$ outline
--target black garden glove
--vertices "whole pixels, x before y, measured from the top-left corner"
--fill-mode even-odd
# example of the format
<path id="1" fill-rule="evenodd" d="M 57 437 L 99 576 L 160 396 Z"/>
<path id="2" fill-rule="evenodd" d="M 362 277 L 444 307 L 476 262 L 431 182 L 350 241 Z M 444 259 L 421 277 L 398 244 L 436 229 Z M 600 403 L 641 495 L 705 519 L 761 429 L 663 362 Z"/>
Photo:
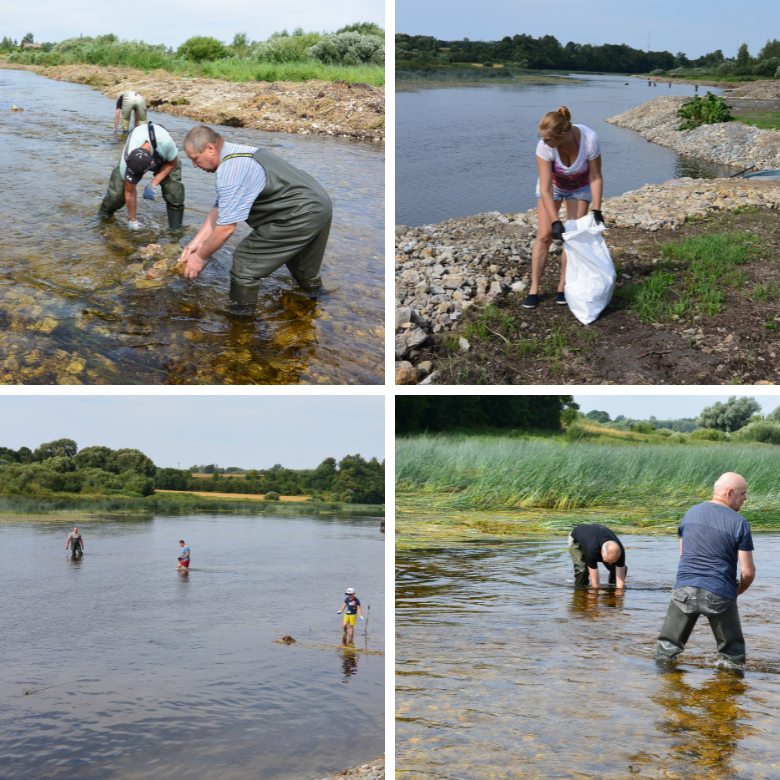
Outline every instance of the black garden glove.
<path id="1" fill-rule="evenodd" d="M 562 221 L 558 220 L 552 223 L 552 238 L 555 240 L 563 240 L 564 227 Z"/>
<path id="2" fill-rule="evenodd" d="M 597 224 L 605 224 L 605 222 L 601 210 L 592 209 L 594 210 L 592 212 L 594 217 Z"/>

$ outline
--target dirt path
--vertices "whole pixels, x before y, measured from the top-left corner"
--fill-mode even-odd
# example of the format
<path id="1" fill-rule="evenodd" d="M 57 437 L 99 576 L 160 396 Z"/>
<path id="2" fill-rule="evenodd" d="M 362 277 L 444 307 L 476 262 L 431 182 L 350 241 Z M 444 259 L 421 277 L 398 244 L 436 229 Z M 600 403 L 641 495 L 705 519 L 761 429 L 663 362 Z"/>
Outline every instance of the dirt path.
<path id="1" fill-rule="evenodd" d="M 147 72 L 124 68 L 77 65 L 49 67 L 0 64 L 0 68 L 30 70 L 52 79 L 90 85 L 114 100 L 127 89 L 134 89 L 144 96 L 148 107 L 161 112 L 188 117 L 208 124 L 253 128 L 277 132 L 353 138 L 381 142 L 385 137 L 384 114 L 384 88 L 367 85 L 313 80 L 305 82 L 232 82 L 221 80 L 180 78 L 162 70 Z M 113 121 L 113 112 L 106 120 Z"/>

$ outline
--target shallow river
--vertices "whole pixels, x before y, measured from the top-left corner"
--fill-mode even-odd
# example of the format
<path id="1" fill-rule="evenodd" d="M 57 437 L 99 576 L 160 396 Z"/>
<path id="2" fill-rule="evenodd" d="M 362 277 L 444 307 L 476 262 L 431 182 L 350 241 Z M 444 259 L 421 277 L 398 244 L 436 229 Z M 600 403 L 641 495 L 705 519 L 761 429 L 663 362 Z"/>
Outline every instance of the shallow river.
<path id="1" fill-rule="evenodd" d="M 95 217 L 111 173 L 121 154 L 125 136 L 113 132 L 114 102 L 87 86 L 49 80 L 29 72 L 0 70 L 0 134 L 9 164 L 0 205 L 3 267 L 0 271 L 0 383 L 51 384 L 182 384 L 279 384 L 283 383 L 372 384 L 383 383 L 384 289 L 383 248 L 384 222 L 384 145 L 365 142 L 274 133 L 245 129 L 218 128 L 229 141 L 265 147 L 313 175 L 322 183 L 334 202 L 334 220 L 322 274 L 326 290 L 315 298 L 302 293 L 284 267 L 262 283 L 259 306 L 249 319 L 230 311 L 228 292 L 232 250 L 250 230 L 244 222 L 195 283 L 174 275 L 158 287 L 136 288 L 129 265 L 135 250 L 150 243 L 187 245 L 215 201 L 214 175 L 193 169 L 184 157 L 183 179 L 186 190 L 185 231 L 169 232 L 162 196 L 151 202 L 138 195 L 139 232 L 128 229 L 126 208 L 105 225 Z M 179 146 L 195 121 L 152 112 L 149 117 L 167 127 Z M 9 112 L 12 103 L 24 107 L 24 112 Z"/>
<path id="2" fill-rule="evenodd" d="M 625 596 L 607 589 L 597 594 L 573 590 L 573 573 L 564 535 L 518 542 L 398 553 L 396 582 L 397 730 L 397 777 L 419 780 L 482 780 L 486 778 L 743 778 L 778 778 L 777 726 L 780 715 L 780 668 L 777 626 L 780 621 L 780 574 L 775 563 L 780 552 L 780 534 L 754 534 L 757 578 L 739 602 L 748 655 L 744 674 L 720 667 L 708 622 L 701 617 L 675 671 L 660 673 L 653 660 L 654 645 L 668 606 L 677 564 L 677 537 L 624 536 L 629 572 Z"/>
<path id="3" fill-rule="evenodd" d="M 564 105 L 570 109 L 573 123 L 585 124 L 597 132 L 602 150 L 605 197 L 612 197 L 642 186 L 684 176 L 705 177 L 729 175 L 737 170 L 682 156 L 669 149 L 647 142 L 639 133 L 607 124 L 605 120 L 661 95 L 693 95 L 695 87 L 687 85 L 648 87 L 646 81 L 618 76 L 579 76 L 575 82 L 540 86 L 495 86 L 435 89 L 396 94 L 396 224 L 415 226 L 491 211 L 518 213 L 536 207 L 535 185 L 538 174 L 535 153 L 538 123 L 544 114 Z M 723 94 L 718 88 L 700 88 L 700 94 Z"/>
<path id="4" fill-rule="evenodd" d="M 49 521 L 0 524 L 4 559 L 0 579 L 4 602 L 0 640 L 0 751 L 3 780 L 77 779 L 82 780 L 161 780 L 184 777 L 196 780 L 300 780 L 351 766 L 384 753 L 384 656 L 363 651 L 384 651 L 383 540 L 377 518 L 354 519 L 270 516 L 173 517 L 78 523 L 85 542 L 85 555 L 74 562 L 64 548 L 72 524 Z M 348 586 L 354 586 L 365 610 L 371 604 L 367 639 L 359 619 L 354 649 L 341 647 L 341 618 L 336 615 Z M 193 550 L 190 574 L 175 571 L 180 538 Z M 288 646 L 271 641 L 289 634 L 300 644 Z"/>

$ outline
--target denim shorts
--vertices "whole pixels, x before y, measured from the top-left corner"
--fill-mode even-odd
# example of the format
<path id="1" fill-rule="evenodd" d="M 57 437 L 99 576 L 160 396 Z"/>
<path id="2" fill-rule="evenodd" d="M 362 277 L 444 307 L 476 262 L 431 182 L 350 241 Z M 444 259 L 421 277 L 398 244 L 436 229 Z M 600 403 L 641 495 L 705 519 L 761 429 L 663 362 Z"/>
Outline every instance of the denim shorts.
<path id="1" fill-rule="evenodd" d="M 555 201 L 561 201 L 565 199 L 572 200 L 579 200 L 591 203 L 592 201 L 591 187 L 588 185 L 572 192 L 565 192 L 560 190 L 553 185 L 553 196 Z M 540 187 L 540 181 L 537 179 L 535 194 L 537 198 L 541 198 Z"/>

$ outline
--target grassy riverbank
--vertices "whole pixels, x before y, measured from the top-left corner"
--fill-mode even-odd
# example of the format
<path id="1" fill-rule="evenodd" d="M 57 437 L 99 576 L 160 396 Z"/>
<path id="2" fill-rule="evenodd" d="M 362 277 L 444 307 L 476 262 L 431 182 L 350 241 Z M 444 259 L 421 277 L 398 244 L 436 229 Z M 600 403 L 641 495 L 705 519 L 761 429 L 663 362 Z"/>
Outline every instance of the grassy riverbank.
<path id="1" fill-rule="evenodd" d="M 687 434 L 638 434 L 579 424 L 568 432 L 549 436 L 473 436 L 427 435 L 396 439 L 396 528 L 401 546 L 480 538 L 497 539 L 516 534 L 557 531 L 584 522 L 600 522 L 628 532 L 666 532 L 675 528 L 687 508 L 710 497 L 714 482 L 725 470 L 744 474 L 748 483 L 748 500 L 742 512 L 755 528 L 780 529 L 780 449 L 771 445 L 746 445 L 698 441 Z"/>
<path id="2" fill-rule="evenodd" d="M 56 496 L 0 496 L 0 520 L 7 519 L 19 520 L 23 517 L 43 516 L 82 517 L 86 515 L 109 514 L 151 514 L 239 513 L 243 514 L 260 513 L 278 514 L 283 513 L 327 514 L 332 513 L 384 517 L 384 505 L 371 505 L 317 502 L 272 501 L 223 498 L 216 499 L 190 494 L 157 494 L 144 498 L 116 496 L 93 496 L 78 494 L 61 494 Z"/>
<path id="3" fill-rule="evenodd" d="M 423 68 L 397 69 L 395 76 L 395 92 L 417 91 L 421 89 L 434 89 L 469 86 L 509 85 L 540 86 L 562 83 L 571 83 L 573 79 L 563 77 L 558 73 L 519 71 L 504 68 L 464 67 L 427 67 Z"/>

